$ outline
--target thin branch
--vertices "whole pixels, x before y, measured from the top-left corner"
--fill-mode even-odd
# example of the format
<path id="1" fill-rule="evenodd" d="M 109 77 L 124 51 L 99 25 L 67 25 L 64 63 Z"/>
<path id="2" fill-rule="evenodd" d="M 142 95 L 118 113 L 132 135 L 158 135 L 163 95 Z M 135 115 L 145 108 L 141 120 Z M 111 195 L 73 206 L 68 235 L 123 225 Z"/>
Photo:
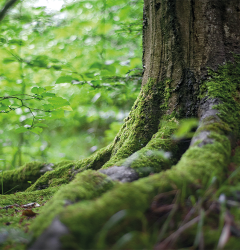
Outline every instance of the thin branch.
<path id="1" fill-rule="evenodd" d="M 9 1 L 8 1 L 0 12 L 0 21 L 3 20 L 3 19 L 5 16 L 7 12 L 18 0 L 11 0 Z"/>

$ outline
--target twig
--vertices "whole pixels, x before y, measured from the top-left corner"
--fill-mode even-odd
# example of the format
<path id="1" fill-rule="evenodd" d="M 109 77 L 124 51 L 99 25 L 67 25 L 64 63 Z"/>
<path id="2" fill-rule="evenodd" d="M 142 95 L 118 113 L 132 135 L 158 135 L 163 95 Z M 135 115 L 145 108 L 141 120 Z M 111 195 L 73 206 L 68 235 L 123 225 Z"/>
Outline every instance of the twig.
<path id="1" fill-rule="evenodd" d="M 9 1 L 8 1 L 0 12 L 0 21 L 3 20 L 3 19 L 5 16 L 7 12 L 18 0 L 11 0 Z"/>
<path id="2" fill-rule="evenodd" d="M 174 243 L 179 236 L 187 229 L 197 223 L 201 218 L 201 216 L 199 215 L 179 228 L 178 230 L 173 233 L 163 241 L 154 248 L 155 250 L 166 249 L 166 246 L 169 246 L 170 242 L 172 246 Z M 212 210 L 215 204 L 212 204 L 208 210 L 206 211 L 205 215 L 207 216 Z"/>

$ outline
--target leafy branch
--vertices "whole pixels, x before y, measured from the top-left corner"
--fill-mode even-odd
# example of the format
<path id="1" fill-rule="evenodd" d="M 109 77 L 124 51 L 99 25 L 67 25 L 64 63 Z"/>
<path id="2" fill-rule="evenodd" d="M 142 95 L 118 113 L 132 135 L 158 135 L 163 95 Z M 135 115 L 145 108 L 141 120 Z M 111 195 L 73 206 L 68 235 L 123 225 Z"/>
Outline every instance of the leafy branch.
<path id="1" fill-rule="evenodd" d="M 26 124 L 16 129 L 16 132 L 21 133 L 30 130 L 33 132 L 38 134 L 42 132 L 42 127 L 47 127 L 47 125 L 42 123 L 43 120 L 54 119 L 63 117 L 65 111 L 63 110 L 72 111 L 69 102 L 65 99 L 61 97 L 57 97 L 54 93 L 49 92 L 53 87 L 50 86 L 45 88 L 41 87 L 34 87 L 30 90 L 34 95 L 24 94 L 19 94 L 0 97 L 0 113 L 8 113 L 17 109 L 22 108 L 26 108 L 30 113 L 32 118 L 30 124 Z M 34 100 L 41 101 L 41 108 L 37 108 L 25 102 Z M 52 114 L 49 118 L 49 114 L 52 113 Z M 17 103 L 16 100 L 20 102 L 21 103 Z"/>

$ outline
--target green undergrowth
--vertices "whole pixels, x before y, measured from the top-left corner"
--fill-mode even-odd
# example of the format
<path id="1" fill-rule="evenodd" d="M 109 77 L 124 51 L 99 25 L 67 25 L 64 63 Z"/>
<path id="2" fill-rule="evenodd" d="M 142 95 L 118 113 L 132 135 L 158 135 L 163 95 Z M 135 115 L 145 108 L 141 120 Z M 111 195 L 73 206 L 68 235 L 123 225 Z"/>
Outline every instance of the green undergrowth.
<path id="1" fill-rule="evenodd" d="M 14 194 L 2 195 L 0 199 L 0 234 L 1 238 L 0 243 L 0 249 L 12 249 L 21 250 L 26 249 L 26 244 L 28 244 L 31 238 L 31 234 L 29 234 L 29 226 L 35 218 L 35 216 L 31 217 L 26 216 L 22 215 L 26 208 L 21 207 L 22 205 L 26 205 L 30 203 L 37 203 L 40 207 L 32 208 L 27 208 L 36 213 L 40 213 L 44 210 L 44 206 L 47 201 L 52 198 L 54 194 L 58 191 L 59 187 L 55 187 L 53 188 L 49 188 L 44 190 L 40 190 L 32 192 L 18 192 Z"/>

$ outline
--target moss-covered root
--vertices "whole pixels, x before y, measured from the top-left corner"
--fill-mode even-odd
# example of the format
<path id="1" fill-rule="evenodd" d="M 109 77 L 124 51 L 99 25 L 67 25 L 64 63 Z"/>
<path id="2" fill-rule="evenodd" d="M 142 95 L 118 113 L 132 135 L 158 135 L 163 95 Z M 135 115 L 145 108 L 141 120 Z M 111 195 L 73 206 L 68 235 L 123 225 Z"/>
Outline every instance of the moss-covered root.
<path id="1" fill-rule="evenodd" d="M 14 192 L 19 191 L 23 191 L 26 189 L 33 183 L 42 175 L 48 171 L 53 169 L 55 167 L 53 166 L 49 166 L 49 164 L 46 164 L 37 162 L 33 162 L 27 164 L 23 166 L 13 170 L 5 171 L 2 173 L 0 173 L 0 194 L 2 194 Z M 2 184 L 3 186 L 3 191 L 2 188 Z"/>
<path id="2" fill-rule="evenodd" d="M 83 172 L 78 174 L 77 174 L 75 179 L 67 185 L 60 188 L 53 198 L 45 206 L 45 208 L 41 215 L 42 216 L 37 217 L 35 222 L 32 228 L 34 231 L 35 235 L 39 235 L 42 231 L 42 229 L 46 229 L 51 223 L 54 218 L 67 209 L 67 207 L 79 202 L 83 203 L 84 200 L 87 205 L 87 200 L 93 199 L 99 196 L 103 193 L 112 188 L 116 183 L 111 181 L 107 176 L 96 171 L 91 170 L 87 170 Z M 43 246 L 39 248 L 40 249 L 47 249 Z M 37 247 L 33 249 L 37 249 Z M 41 225 L 41 227 L 38 226 Z"/>
<path id="3" fill-rule="evenodd" d="M 112 144 L 111 144 L 106 147 L 98 151 L 94 154 L 87 158 L 83 160 L 77 161 L 71 161 L 61 162 L 57 164 L 56 165 L 53 171 L 49 171 L 44 175 L 39 178 L 34 184 L 29 187 L 26 191 L 32 191 L 40 189 L 44 189 L 49 187 L 53 187 L 68 183 L 73 179 L 76 174 L 83 171 L 88 169 L 92 169 L 96 170 L 100 168 L 104 163 L 108 161 L 111 155 L 112 148 Z"/>
<path id="4" fill-rule="evenodd" d="M 49 200 L 59 189 L 58 187 L 52 187 L 54 188 L 50 188 L 43 190 L 39 190 L 31 192 L 18 192 L 13 194 L 3 195 L 1 196 L 0 201 L 0 207 L 5 207 L 3 206 L 11 205 L 15 204 L 22 205 L 30 203 L 36 202 L 40 204 L 45 202 Z"/>
<path id="5" fill-rule="evenodd" d="M 175 189 L 183 189 L 189 194 L 194 192 L 193 188 L 189 188 L 189 184 L 193 184 L 204 185 L 214 174 L 220 181 L 224 178 L 224 173 L 229 162 L 231 152 L 231 148 L 229 140 L 226 135 L 220 135 L 213 132 L 211 136 L 213 143 L 205 145 L 201 147 L 195 146 L 191 147 L 182 157 L 178 164 L 171 169 L 139 180 L 131 183 L 120 184 L 94 201 L 84 202 L 79 201 L 64 208 L 57 208 L 64 205 L 65 195 L 71 196 L 70 191 L 64 195 L 59 192 L 57 197 L 54 198 L 54 202 L 58 202 L 58 206 L 51 203 L 46 209 L 36 220 L 32 226 L 35 236 L 35 241 L 37 236 L 43 233 L 46 228 L 46 221 L 52 221 L 56 216 L 63 225 L 68 228 L 68 232 L 64 235 L 59 236 L 63 249 L 94 249 L 102 247 L 103 234 L 106 241 L 105 248 L 110 244 L 116 242 L 124 233 L 139 229 L 139 218 L 143 218 L 146 211 L 153 197 L 159 193 Z M 129 219 L 125 218 L 123 224 L 112 224 L 111 229 L 106 230 L 110 217 L 119 211 L 126 209 L 133 212 L 134 216 Z M 50 236 L 46 241 L 51 242 Z M 107 236 L 110 234 L 110 242 Z"/>
<path id="6" fill-rule="evenodd" d="M 113 166 L 117 162 L 128 157 L 145 146 L 151 139 L 153 135 L 158 131 L 159 123 L 164 111 L 161 109 L 161 105 L 165 102 L 164 90 L 165 88 L 164 83 L 159 82 L 155 79 L 149 79 L 147 83 L 143 86 L 139 95 L 133 106 L 129 115 L 125 120 L 124 124 L 115 138 L 112 152 L 111 157 L 109 161 L 106 165 L 108 167 Z"/>
<path id="7" fill-rule="evenodd" d="M 177 127 L 177 119 L 171 119 L 167 121 L 161 122 L 161 127 L 157 133 L 152 136 L 152 138 L 145 147 L 136 152 L 127 158 L 118 161 L 113 165 L 118 166 L 129 167 L 133 169 L 138 173 L 139 177 L 143 177 L 147 176 L 151 173 L 157 173 L 163 170 L 170 168 L 176 162 L 175 155 L 177 151 L 177 147 L 176 142 L 173 141 L 171 137 Z M 109 167 L 109 162 L 102 167 L 103 170 Z"/>

